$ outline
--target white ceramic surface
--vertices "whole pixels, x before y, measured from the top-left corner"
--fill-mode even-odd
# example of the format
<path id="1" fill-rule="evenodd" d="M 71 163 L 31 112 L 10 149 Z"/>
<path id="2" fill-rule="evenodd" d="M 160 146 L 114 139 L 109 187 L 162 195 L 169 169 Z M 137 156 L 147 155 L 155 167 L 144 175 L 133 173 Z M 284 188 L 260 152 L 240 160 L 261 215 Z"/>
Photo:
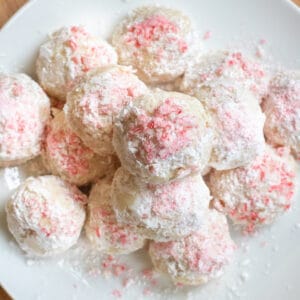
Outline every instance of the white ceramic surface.
<path id="1" fill-rule="evenodd" d="M 18 185 L 22 172 L 18 167 L 0 171 L 0 282 L 15 299 L 116 299 L 112 292 L 115 288 L 121 291 L 123 299 L 195 299 L 199 300 L 252 299 L 260 300 L 267 299 L 277 300 L 286 299 L 293 300 L 300 299 L 300 205 L 299 192 L 296 196 L 293 209 L 274 225 L 261 231 L 252 238 L 243 237 L 234 232 L 234 237 L 240 247 L 233 265 L 229 267 L 225 276 L 201 288 L 174 289 L 165 279 L 158 277 L 159 283 L 155 286 L 150 286 L 151 294 L 147 296 L 142 294 L 147 283 L 142 281 L 139 285 L 134 284 L 124 290 L 119 278 L 106 279 L 101 276 L 88 274 L 83 269 L 93 266 L 96 270 L 100 258 L 89 253 L 83 252 L 78 247 L 66 254 L 66 258 L 60 257 L 51 260 L 37 261 L 26 258 L 18 248 L 7 230 L 4 209 L 4 204 L 11 192 Z M 34 76 L 34 61 L 39 44 L 45 39 L 47 33 L 63 25 L 70 24 L 86 24 L 91 31 L 104 37 L 108 37 L 114 24 L 130 9 L 141 4 L 158 3 L 182 9 L 192 17 L 201 35 L 210 29 L 212 36 L 205 44 L 205 49 L 218 48 L 229 45 L 238 45 L 254 52 L 260 38 L 268 42 L 263 46 L 281 66 L 300 68 L 300 10 L 287 0 L 175 0 L 145 1 L 133 0 L 129 1 L 113 0 L 37 0 L 31 1 L 16 14 L 0 32 L 0 70 L 15 71 L 24 71 Z M 149 266 L 148 257 L 140 251 L 124 259 L 134 270 L 135 274 L 139 274 L 136 270 Z"/>

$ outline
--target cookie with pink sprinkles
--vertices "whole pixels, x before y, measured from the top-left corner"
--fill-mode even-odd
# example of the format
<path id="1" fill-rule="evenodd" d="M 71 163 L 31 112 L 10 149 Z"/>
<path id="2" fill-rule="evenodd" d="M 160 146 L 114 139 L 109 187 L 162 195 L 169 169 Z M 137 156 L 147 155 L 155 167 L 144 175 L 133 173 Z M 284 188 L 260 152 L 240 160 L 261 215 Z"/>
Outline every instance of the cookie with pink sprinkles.
<path id="1" fill-rule="evenodd" d="M 36 72 L 40 83 L 43 88 L 49 95 L 62 101 L 66 101 L 66 94 L 74 84 L 76 80 L 89 71 L 96 68 L 117 64 L 117 55 L 114 49 L 105 41 L 92 35 L 82 26 L 71 26 L 60 28 L 49 36 L 48 40 L 41 45 L 36 63 Z"/>
<path id="2" fill-rule="evenodd" d="M 263 153 L 265 146 L 265 141 L 263 131 L 265 116 L 262 112 L 260 107 L 254 95 L 246 89 L 238 87 L 232 90 L 220 87 L 217 92 L 206 91 L 201 99 L 201 101 L 204 105 L 208 114 L 210 114 L 215 134 L 209 165 L 215 169 L 220 170 L 232 169 L 237 167 L 244 166 L 250 163 L 259 155 Z M 239 102 L 240 97 L 246 99 L 246 101 Z"/>
<path id="3" fill-rule="evenodd" d="M 147 83 L 164 82 L 171 81 L 183 74 L 194 53 L 195 43 L 195 39 L 192 31 L 190 19 L 180 11 L 169 8 L 154 6 L 145 6 L 137 8 L 132 12 L 115 28 L 112 38 L 112 43 L 118 52 L 120 64 L 130 65 L 137 70 L 139 77 Z"/>
<path id="4" fill-rule="evenodd" d="M 184 238 L 177 241 L 161 242 L 150 242 L 149 253 L 155 269 L 159 272 L 169 275 L 173 282 L 180 285 L 197 285 L 204 284 L 211 280 L 218 278 L 223 274 L 226 267 L 231 261 L 236 246 L 230 236 L 227 220 L 225 216 L 210 208 L 207 212 L 205 224 L 200 230 Z"/>
<path id="5" fill-rule="evenodd" d="M 145 238 L 139 234 L 137 228 L 131 224 L 123 225 L 118 223 L 114 212 L 111 205 L 111 180 L 103 179 L 97 182 L 93 187 L 90 193 L 88 204 L 88 215 L 85 227 L 85 231 L 88 238 L 92 245 L 102 253 L 111 254 L 128 254 L 137 250 L 143 247 L 145 243 Z"/>
<path id="6" fill-rule="evenodd" d="M 264 130 L 267 140 L 274 145 L 285 146 L 289 147 L 296 158 L 300 160 L 300 71 L 283 71 L 285 72 L 280 72 L 273 77 L 270 83 L 268 94 L 263 103 L 263 110 L 266 115 L 266 122 L 264 128 Z"/>
<path id="7" fill-rule="evenodd" d="M 130 68 L 122 66 L 113 66 L 92 71 L 82 78 L 78 84 L 68 93 L 66 106 L 64 108 L 69 125 L 76 134 L 81 138 L 85 145 L 101 156 L 112 155 L 115 151 L 112 144 L 113 126 L 116 117 L 119 113 L 130 101 L 139 96 L 148 93 L 148 89 L 144 83 L 138 79 Z"/>
<path id="8" fill-rule="evenodd" d="M 201 104 L 197 99 L 181 93 L 171 92 L 157 90 L 138 98 L 130 103 L 124 108 L 116 119 L 114 126 L 113 144 L 123 167 L 134 175 L 145 181 L 155 183 L 163 183 L 177 178 L 181 178 L 199 171 L 203 171 L 207 165 L 211 154 L 213 133 L 210 122 L 210 117 L 206 112 Z"/>
<path id="9" fill-rule="evenodd" d="M 202 92 L 210 91 L 213 93 L 218 91 L 219 87 L 230 89 L 234 89 L 237 85 L 252 92 L 256 96 L 256 101 L 261 102 L 262 98 L 266 94 L 269 81 L 269 74 L 265 67 L 258 62 L 248 57 L 240 51 L 230 51 L 220 50 L 197 57 L 185 72 L 180 84 L 180 90 L 183 92 L 196 97 L 202 100 Z M 241 97 L 238 101 L 248 101 L 253 99 L 249 99 Z M 219 97 L 222 97 L 219 92 Z"/>
<path id="10" fill-rule="evenodd" d="M 118 159 L 114 156 L 100 156 L 94 153 L 90 148 L 86 147 L 74 131 L 73 132 L 66 122 L 64 112 L 60 111 L 55 116 L 47 127 L 42 154 L 43 160 L 45 165 L 50 172 L 55 175 L 59 175 L 63 179 L 71 183 L 81 186 L 89 183 L 107 174 L 114 172 L 118 166 Z"/>
<path id="11" fill-rule="evenodd" d="M 48 175 L 37 177 L 29 177 L 21 184 L 6 205 L 7 221 L 9 229 L 21 248 L 27 253 L 33 256 L 39 256 L 43 257 L 50 256 L 64 252 L 76 243 L 78 239 L 85 220 L 85 210 L 84 206 L 87 201 L 86 196 L 79 191 L 76 187 L 55 176 Z"/>
<path id="12" fill-rule="evenodd" d="M 30 159 L 35 157 L 40 154 L 44 130 L 50 116 L 50 101 L 47 96 L 37 83 L 25 74 L 0 74 L 0 167 L 14 166 L 25 162 Z"/>
<path id="13" fill-rule="evenodd" d="M 115 174 L 112 187 L 112 205 L 116 215 L 117 219 L 121 224 L 134 225 L 138 228 L 140 233 L 148 238 L 160 241 L 172 240 L 181 238 L 201 228 L 210 200 L 210 193 L 200 174 L 191 175 L 182 179 L 163 184 L 157 184 L 145 183 L 139 180 L 139 178 L 132 175 L 123 168 L 119 168 Z"/>
<path id="14" fill-rule="evenodd" d="M 295 190 L 295 181 L 296 177 L 295 170 L 295 166 L 287 148 L 272 149 L 269 145 L 265 150 L 263 154 L 259 156 L 249 165 L 231 170 L 223 171 L 214 171 L 210 174 L 209 181 L 209 185 L 213 198 L 213 204 L 216 209 L 225 214 L 236 224 L 241 225 L 245 232 L 251 233 L 261 226 L 273 223 L 276 219 L 290 208 Z"/>

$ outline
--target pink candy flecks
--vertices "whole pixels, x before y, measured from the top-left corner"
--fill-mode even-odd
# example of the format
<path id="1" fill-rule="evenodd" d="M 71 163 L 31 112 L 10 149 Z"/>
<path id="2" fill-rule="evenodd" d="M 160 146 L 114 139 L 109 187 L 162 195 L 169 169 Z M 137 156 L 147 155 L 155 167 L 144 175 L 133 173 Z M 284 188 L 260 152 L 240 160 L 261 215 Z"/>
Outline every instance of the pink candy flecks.
<path id="1" fill-rule="evenodd" d="M 187 197 L 179 192 L 179 190 L 182 190 L 182 186 L 176 181 L 163 185 L 156 185 L 148 184 L 148 189 L 154 193 L 154 200 L 152 206 L 152 211 L 157 215 L 163 217 L 167 216 L 175 212 L 180 211 L 180 207 L 187 201 Z M 187 185 L 187 189 L 190 187 Z"/>
<path id="2" fill-rule="evenodd" d="M 178 33 L 179 29 L 177 25 L 170 21 L 166 17 L 159 15 L 155 15 L 139 23 L 134 24 L 129 28 L 125 38 L 126 43 L 132 43 L 136 48 L 147 47 L 151 46 L 152 42 L 157 42 L 164 38 L 169 34 L 175 35 Z M 169 38 L 169 42 L 177 43 L 178 47 L 178 50 L 182 53 L 186 52 L 188 47 L 187 43 L 182 39 L 173 36 Z M 162 54 L 160 52 L 160 57 Z"/>
<path id="3" fill-rule="evenodd" d="M 130 140 L 138 139 L 141 143 L 141 148 L 140 153 L 146 159 L 147 163 L 151 163 L 158 159 L 165 159 L 186 147 L 191 143 L 194 132 L 198 127 L 197 121 L 194 116 L 184 113 L 182 107 L 174 103 L 172 99 L 166 99 L 159 107 L 154 110 L 152 117 L 143 112 L 138 115 L 135 123 L 129 130 L 128 136 Z"/>
<path id="4" fill-rule="evenodd" d="M 291 200 L 294 194 L 294 184 L 293 180 L 295 176 L 294 172 L 287 170 L 285 164 L 274 160 L 268 155 L 264 155 L 263 157 L 253 164 L 250 170 L 241 170 L 240 178 L 245 178 L 248 182 L 249 186 L 254 189 L 266 181 L 266 173 L 274 173 L 278 178 L 278 183 L 270 185 L 267 192 L 268 194 L 277 193 L 285 198 L 285 203 L 282 204 L 284 210 L 288 210 L 291 205 Z M 231 216 L 241 221 L 247 221 L 247 225 L 246 232 L 251 233 L 255 230 L 255 224 L 264 224 L 266 220 L 263 216 L 264 210 L 261 213 L 257 206 L 258 205 L 263 205 L 267 207 L 271 205 L 271 199 L 266 195 L 259 199 L 251 198 L 247 203 L 243 203 L 229 212 Z M 247 173 L 255 172 L 256 176 L 251 180 L 252 176 Z M 278 152 L 282 154 L 282 147 Z"/>
<path id="5" fill-rule="evenodd" d="M 104 62 L 104 64 L 108 64 L 112 63 L 112 59 L 111 55 L 108 51 L 105 46 L 98 45 L 96 42 L 91 45 L 87 44 L 88 46 L 85 51 L 87 51 L 83 57 L 81 54 L 82 51 L 77 51 L 82 40 L 84 41 L 89 35 L 87 31 L 82 27 L 76 26 L 72 26 L 70 30 L 71 37 L 65 42 L 66 46 L 70 48 L 72 53 L 71 61 L 75 64 L 79 71 L 86 72 L 99 66 L 99 62 Z"/>
<path id="6" fill-rule="evenodd" d="M 132 227 L 128 226 L 119 225 L 116 220 L 112 209 L 107 206 L 103 206 L 101 207 L 97 207 L 92 209 L 91 216 L 97 223 L 97 220 L 102 220 L 100 228 L 97 226 L 94 228 L 96 236 L 100 239 L 104 237 L 110 240 L 111 245 L 120 245 L 125 246 L 135 242 L 138 238 L 137 234 L 133 231 L 134 230 L 130 231 Z"/>
<path id="7" fill-rule="evenodd" d="M 88 173 L 90 167 L 89 160 L 94 153 L 88 148 L 84 146 L 78 136 L 71 132 L 64 130 L 54 131 L 50 129 L 47 136 L 46 141 L 46 150 L 49 156 L 57 158 L 60 168 L 61 168 L 70 175 L 76 175 L 80 174 L 82 175 Z"/>

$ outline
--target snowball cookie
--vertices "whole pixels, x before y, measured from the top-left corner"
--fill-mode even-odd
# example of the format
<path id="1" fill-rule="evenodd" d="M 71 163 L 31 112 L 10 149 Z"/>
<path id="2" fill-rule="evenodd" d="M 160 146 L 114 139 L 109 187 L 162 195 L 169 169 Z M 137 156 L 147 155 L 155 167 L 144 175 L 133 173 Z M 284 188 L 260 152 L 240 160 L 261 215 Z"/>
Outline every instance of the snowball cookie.
<path id="1" fill-rule="evenodd" d="M 220 51 L 220 50 L 201 56 L 193 62 L 185 72 L 181 82 L 180 89 L 183 92 L 201 98 L 201 94 L 202 90 L 212 90 L 213 93 L 220 85 L 230 89 L 238 85 L 251 91 L 256 97 L 256 101 L 260 102 L 262 97 L 266 94 L 269 79 L 269 75 L 262 65 L 255 61 L 253 61 L 240 52 Z M 250 100 L 246 98 L 241 98 L 239 101 Z"/>
<path id="2" fill-rule="evenodd" d="M 136 251 L 144 246 L 145 239 L 137 232 L 137 228 L 132 225 L 124 225 L 118 224 L 113 210 L 111 206 L 111 180 L 104 179 L 97 182 L 93 187 L 89 196 L 88 209 L 88 217 L 85 226 L 85 231 L 88 238 L 93 245 L 102 252 L 109 254 L 127 254 Z"/>
<path id="3" fill-rule="evenodd" d="M 38 155 L 41 150 L 41 142 L 45 126 L 50 116 L 50 102 L 46 95 L 36 82 L 34 82 L 31 78 L 24 74 L 4 74 L 0 73 L 0 167 L 4 167 L 16 165 L 24 162 Z"/>
<path id="4" fill-rule="evenodd" d="M 40 84 L 49 95 L 65 102 L 67 92 L 74 83 L 76 79 L 92 69 L 117 64 L 117 55 L 114 49 L 105 41 L 91 35 L 86 31 L 84 27 L 78 26 L 73 26 L 69 27 L 64 27 L 53 33 L 45 43 L 41 45 L 36 63 L 36 71 Z"/>
<path id="5" fill-rule="evenodd" d="M 143 6 L 136 9 L 125 18 L 116 28 L 112 37 L 112 43 L 117 50 L 119 57 L 119 63 L 126 65 L 131 65 L 137 69 L 139 77 L 148 83 L 161 82 L 165 82 L 170 81 L 183 74 L 186 68 L 188 63 L 192 58 L 192 53 L 195 52 L 194 37 L 192 32 L 190 19 L 181 12 L 173 9 L 155 6 Z"/>
<path id="6" fill-rule="evenodd" d="M 29 254 L 39 256 L 51 256 L 65 251 L 76 243 L 84 223 L 85 217 L 85 212 L 84 205 L 86 202 L 86 196 L 79 191 L 76 187 L 67 183 L 58 177 L 50 175 L 46 176 L 34 177 L 27 178 L 7 203 L 6 208 L 8 227 L 10 231 L 22 249 Z"/>
<path id="7" fill-rule="evenodd" d="M 195 172 L 204 170 L 210 157 L 212 144 L 212 137 L 213 133 L 211 129 L 210 119 L 199 101 L 195 98 L 177 92 L 154 91 L 153 93 L 142 96 L 138 98 L 125 107 L 116 120 L 114 127 L 114 132 L 113 143 L 122 165 L 126 169 L 134 175 L 146 181 L 154 183 L 159 183 L 166 182 L 170 180 L 183 177 Z"/>
<path id="8" fill-rule="evenodd" d="M 108 173 L 113 172 L 118 167 L 117 158 L 112 156 L 100 156 L 94 153 L 91 149 L 87 148 L 76 134 L 69 128 L 65 119 L 64 111 L 60 111 L 55 116 L 50 123 L 46 131 L 46 135 L 42 155 L 44 163 L 47 168 L 52 174 L 57 175 L 69 182 L 78 185 L 83 185 L 103 176 Z"/>
<path id="9" fill-rule="evenodd" d="M 277 74 L 271 81 L 268 94 L 263 104 L 263 109 L 266 115 L 266 121 L 264 131 L 268 141 L 276 145 L 282 145 L 290 147 L 293 153 L 297 159 L 300 159 L 300 71 L 285 71 Z"/>
<path id="10" fill-rule="evenodd" d="M 178 241 L 162 242 L 150 242 L 149 253 L 155 269 L 160 272 L 167 274 L 171 277 L 174 283 L 186 285 L 198 285 L 203 284 L 222 275 L 226 266 L 231 260 L 236 247 L 230 235 L 226 217 L 210 208 L 207 212 L 206 221 L 202 229 Z"/>
<path id="11" fill-rule="evenodd" d="M 115 174 L 113 181 L 112 192 L 112 205 L 117 218 L 120 223 L 136 225 L 143 235 L 151 239 L 162 241 L 181 238 L 200 228 L 203 222 L 204 214 L 209 206 L 210 196 L 209 191 L 200 174 L 192 175 L 180 180 L 173 181 L 168 183 L 155 185 L 141 182 L 138 177 L 134 177 L 123 168 L 119 168 Z"/>
<path id="12" fill-rule="evenodd" d="M 83 77 L 79 84 L 75 86 L 73 90 L 67 95 L 67 104 L 65 107 L 65 112 L 71 128 L 75 131 L 87 146 L 100 155 L 110 155 L 115 152 L 112 143 L 112 130 L 114 118 L 127 103 L 134 98 L 148 92 L 148 87 L 133 74 L 131 69 L 126 67 L 116 66 L 95 70 Z"/>
<path id="13" fill-rule="evenodd" d="M 232 219 L 234 223 L 242 225 L 246 232 L 253 232 L 258 226 L 273 223 L 275 219 L 289 208 L 291 204 L 291 200 L 295 190 L 295 165 L 291 162 L 291 158 L 285 152 L 283 148 L 273 149 L 266 147 L 264 154 L 258 157 L 250 165 L 243 167 L 221 172 L 216 171 L 210 172 L 209 184 L 213 197 L 213 205 L 221 212 L 225 213 Z"/>
<path id="14" fill-rule="evenodd" d="M 209 165 L 218 170 L 222 170 L 231 169 L 249 164 L 259 155 L 263 153 L 265 145 L 263 130 L 265 118 L 258 103 L 252 93 L 245 89 L 237 88 L 231 90 L 218 88 L 219 93 L 213 94 L 209 92 L 201 98 L 208 112 L 213 120 L 213 125 L 215 132 L 215 138 Z M 240 98 L 248 99 L 247 101 L 239 102 Z"/>

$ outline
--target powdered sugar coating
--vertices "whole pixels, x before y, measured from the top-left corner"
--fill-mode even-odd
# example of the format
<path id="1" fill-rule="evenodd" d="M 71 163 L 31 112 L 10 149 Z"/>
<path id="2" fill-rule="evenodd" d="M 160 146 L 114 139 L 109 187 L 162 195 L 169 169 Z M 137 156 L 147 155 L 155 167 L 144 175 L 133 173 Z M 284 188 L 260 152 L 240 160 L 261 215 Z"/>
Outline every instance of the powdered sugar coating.
<path id="1" fill-rule="evenodd" d="M 128 102 L 136 97 L 147 93 L 148 89 L 143 82 L 135 76 L 130 68 L 118 66 L 95 70 L 86 75 L 72 90 L 67 97 L 67 104 L 65 107 L 66 116 L 71 128 L 75 131 L 87 146 L 100 155 L 110 155 L 115 152 L 112 145 L 113 123 L 115 118 L 122 109 Z"/>
<path id="2" fill-rule="evenodd" d="M 203 284 L 222 275 L 225 267 L 231 260 L 233 254 L 236 247 L 230 236 L 226 217 L 211 208 L 207 212 L 206 221 L 203 227 L 198 231 L 178 241 L 160 242 L 150 242 L 149 253 L 156 270 L 169 275 L 174 283 L 186 285 L 198 285 Z"/>
<path id="3" fill-rule="evenodd" d="M 180 178 L 204 169 L 208 162 L 210 156 L 212 144 L 212 133 L 210 119 L 204 110 L 200 102 L 196 99 L 180 93 L 160 91 L 154 91 L 154 92 L 138 98 L 125 107 L 116 120 L 114 127 L 114 132 L 113 143 L 123 167 L 133 174 L 146 181 L 156 183 L 166 182 L 173 179 Z"/>
<path id="4" fill-rule="evenodd" d="M 192 175 L 182 179 L 159 185 L 141 182 L 138 178 L 133 176 L 123 168 L 119 168 L 115 174 L 112 187 L 112 205 L 118 221 L 124 224 L 133 224 L 137 226 L 142 234 L 151 239 L 163 241 L 181 238 L 200 228 L 203 222 L 204 214 L 208 207 L 210 198 L 210 193 L 200 174 Z"/>
<path id="5" fill-rule="evenodd" d="M 268 72 L 257 62 L 250 59 L 240 52 L 220 51 L 220 50 L 198 57 L 185 72 L 180 85 L 180 89 L 181 91 L 201 99 L 202 89 L 209 89 L 213 91 L 218 91 L 219 86 L 231 89 L 238 85 L 252 92 L 257 99 L 256 101 L 260 102 L 263 96 L 266 94 L 269 80 Z M 247 101 L 247 98 L 241 98 L 240 101 Z"/>
<path id="6" fill-rule="evenodd" d="M 195 50 L 193 35 L 189 18 L 179 11 L 169 8 L 153 6 L 145 6 L 137 8 L 130 14 L 118 25 L 114 31 L 112 39 L 112 43 L 116 48 L 119 55 L 120 63 L 126 65 L 130 65 L 137 69 L 138 75 L 142 80 L 149 83 L 170 81 L 183 74 L 192 55 Z"/>
<path id="7" fill-rule="evenodd" d="M 264 130 L 267 140 L 273 144 L 278 145 L 282 145 L 290 147 L 293 153 L 297 159 L 300 159 L 300 71 L 287 71 L 276 74 L 271 81 L 269 88 L 269 92 L 263 103 L 263 109 L 266 115 L 266 121 Z"/>
<path id="8" fill-rule="evenodd" d="M 220 172 L 214 171 L 210 173 L 209 182 L 210 189 L 214 198 L 213 203 L 215 208 L 226 214 L 232 219 L 234 223 L 239 224 L 248 232 L 252 232 L 259 226 L 272 223 L 283 213 L 289 209 L 291 205 L 291 201 L 295 190 L 295 167 L 285 148 L 273 149 L 268 146 L 263 154 L 255 159 L 252 163 L 247 166 L 230 170 Z"/>
<path id="9" fill-rule="evenodd" d="M 114 49 L 107 42 L 88 33 L 84 27 L 80 26 L 72 26 L 68 27 L 63 27 L 51 34 L 48 40 L 41 45 L 36 63 L 36 70 L 39 81 L 42 86 L 48 94 L 62 101 L 65 101 L 67 92 L 74 84 L 77 78 L 89 71 L 96 68 L 117 64 L 117 55 Z"/>
<path id="10" fill-rule="evenodd" d="M 126 225 L 118 224 L 113 210 L 111 206 L 111 180 L 103 179 L 94 184 L 89 197 L 88 210 L 88 218 L 85 227 L 86 234 L 92 244 L 103 253 L 112 254 L 127 254 L 136 251 L 144 246 L 145 240 L 137 231 L 134 225 L 128 224 Z"/>
<path id="11" fill-rule="evenodd" d="M 202 91 L 203 98 L 200 99 L 204 104 L 213 121 L 212 122 L 215 132 L 215 138 L 209 165 L 218 170 L 223 170 L 230 169 L 249 164 L 253 160 L 264 151 L 265 143 L 263 132 L 263 128 L 265 120 L 265 116 L 261 111 L 260 107 L 252 93 L 245 89 L 239 88 L 229 89 L 221 87 L 214 91 L 210 90 Z M 247 99 L 246 101 L 239 101 L 240 98 Z"/>
<path id="12" fill-rule="evenodd" d="M 115 171 L 118 165 L 116 157 L 110 156 L 100 156 L 94 153 L 92 150 L 85 146 L 78 136 L 69 127 L 65 119 L 64 111 L 60 111 L 55 116 L 48 126 L 46 135 L 42 154 L 45 165 L 50 172 L 55 175 L 58 175 L 65 180 L 76 185 L 83 185 L 95 180 L 107 174 Z"/>
<path id="13" fill-rule="evenodd" d="M 21 186 L 17 190 L 12 197 L 7 203 L 6 208 L 8 227 L 21 248 L 29 254 L 37 256 L 51 256 L 63 252 L 75 244 L 80 234 L 85 218 L 85 212 L 84 205 L 86 202 L 86 196 L 79 191 L 76 187 L 65 182 L 58 177 L 50 175 L 49 176 L 31 177 L 27 178 Z"/>
<path id="14" fill-rule="evenodd" d="M 0 167 L 16 165 L 24 162 L 38 155 L 41 150 L 41 142 L 45 126 L 50 116 L 50 102 L 48 98 L 41 88 L 31 78 L 24 74 L 0 74 Z"/>

